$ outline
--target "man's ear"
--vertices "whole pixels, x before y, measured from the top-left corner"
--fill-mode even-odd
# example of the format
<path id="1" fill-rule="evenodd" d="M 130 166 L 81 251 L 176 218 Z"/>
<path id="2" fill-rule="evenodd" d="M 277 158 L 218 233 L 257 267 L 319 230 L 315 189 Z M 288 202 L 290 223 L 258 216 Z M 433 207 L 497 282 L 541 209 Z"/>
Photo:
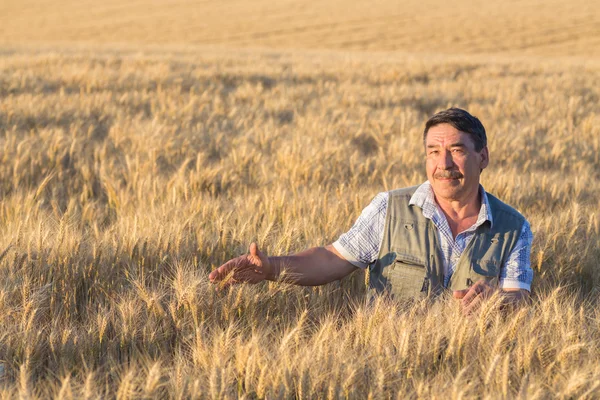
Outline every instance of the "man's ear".
<path id="1" fill-rule="evenodd" d="M 489 151 L 487 146 L 485 146 L 480 152 L 481 159 L 480 166 L 480 170 L 482 170 L 486 168 L 488 166 L 489 162 Z"/>

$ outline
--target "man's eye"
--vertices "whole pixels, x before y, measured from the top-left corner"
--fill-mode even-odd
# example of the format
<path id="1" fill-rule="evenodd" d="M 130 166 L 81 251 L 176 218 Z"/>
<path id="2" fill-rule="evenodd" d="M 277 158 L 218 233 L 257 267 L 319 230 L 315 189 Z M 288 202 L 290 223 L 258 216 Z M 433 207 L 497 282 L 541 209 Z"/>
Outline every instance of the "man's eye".
<path id="1" fill-rule="evenodd" d="M 463 150 L 459 148 L 455 149 L 454 150 L 453 148 L 452 153 L 457 154 L 462 154 L 463 152 Z"/>
<path id="2" fill-rule="evenodd" d="M 439 151 L 437 150 L 433 150 L 429 152 L 429 155 L 435 155 L 439 154 Z"/>

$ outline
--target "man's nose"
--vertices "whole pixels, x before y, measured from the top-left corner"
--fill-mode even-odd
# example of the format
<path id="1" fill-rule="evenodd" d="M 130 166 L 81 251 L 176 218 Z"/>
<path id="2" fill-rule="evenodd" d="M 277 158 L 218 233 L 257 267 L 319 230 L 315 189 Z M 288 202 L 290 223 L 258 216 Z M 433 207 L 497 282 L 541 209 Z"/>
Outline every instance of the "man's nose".
<path id="1" fill-rule="evenodd" d="M 454 167 L 454 163 L 451 152 L 447 151 L 443 151 L 445 152 L 442 152 L 439 158 L 439 162 L 438 167 L 441 169 L 446 170 L 451 169 Z"/>

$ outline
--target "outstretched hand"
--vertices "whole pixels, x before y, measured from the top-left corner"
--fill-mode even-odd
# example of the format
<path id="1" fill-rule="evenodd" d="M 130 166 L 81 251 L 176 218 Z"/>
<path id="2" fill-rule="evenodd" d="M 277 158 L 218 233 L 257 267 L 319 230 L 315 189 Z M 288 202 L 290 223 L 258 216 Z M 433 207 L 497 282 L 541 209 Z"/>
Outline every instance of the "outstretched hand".
<path id="1" fill-rule="evenodd" d="M 251 243 L 248 254 L 230 260 L 218 268 L 210 273 L 209 278 L 212 283 L 221 283 L 226 286 L 232 284 L 245 282 L 252 283 L 257 283 L 263 281 L 272 275 L 272 267 L 267 256 L 260 251 L 256 243 Z"/>

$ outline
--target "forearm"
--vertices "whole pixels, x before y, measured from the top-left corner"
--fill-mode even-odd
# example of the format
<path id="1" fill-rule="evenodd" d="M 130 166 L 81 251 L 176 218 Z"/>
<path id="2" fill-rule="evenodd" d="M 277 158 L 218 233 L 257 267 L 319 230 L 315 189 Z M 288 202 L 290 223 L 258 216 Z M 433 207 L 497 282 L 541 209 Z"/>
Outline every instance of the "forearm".
<path id="1" fill-rule="evenodd" d="M 315 286 L 325 284 L 342 278 L 356 269 L 355 267 L 339 255 L 331 245 L 326 247 L 315 247 L 293 255 L 276 257 L 269 257 L 269 262 L 272 268 L 272 272 L 266 279 L 273 281 L 279 281 L 281 280 L 303 286 Z"/>

